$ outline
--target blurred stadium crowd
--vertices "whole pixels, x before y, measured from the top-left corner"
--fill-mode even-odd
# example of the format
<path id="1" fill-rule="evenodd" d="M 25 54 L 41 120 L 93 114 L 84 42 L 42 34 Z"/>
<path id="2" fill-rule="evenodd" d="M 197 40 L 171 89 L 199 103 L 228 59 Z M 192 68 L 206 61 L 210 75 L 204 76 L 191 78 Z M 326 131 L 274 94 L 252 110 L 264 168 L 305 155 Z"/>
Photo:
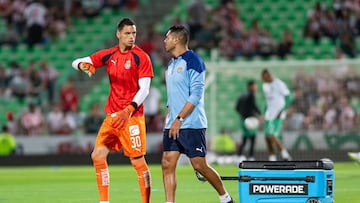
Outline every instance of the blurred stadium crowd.
<path id="1" fill-rule="evenodd" d="M 330 69 L 318 69 L 312 74 L 301 72 L 298 71 L 293 78 L 294 100 L 289 112 L 288 129 L 293 130 L 325 130 L 331 132 L 354 132 L 357 130 L 360 123 L 360 96 L 360 75 L 351 71 L 348 66 L 335 66 Z"/>
<path id="2" fill-rule="evenodd" d="M 0 13 L 6 23 L 6 29 L 4 33 L 1 32 L 0 45 L 7 44 L 7 45 L 16 46 L 20 43 L 25 43 L 31 47 L 36 44 L 46 44 L 57 39 L 66 37 L 66 31 L 70 25 L 70 18 L 77 17 L 94 17 L 98 15 L 102 8 L 106 7 L 117 8 L 126 7 L 130 9 L 136 9 L 137 5 L 137 0 L 86 0 L 62 1 L 40 0 L 0 0 Z"/>
<path id="3" fill-rule="evenodd" d="M 59 93 L 55 92 L 55 84 L 59 74 L 57 69 L 49 62 L 45 60 L 31 62 L 25 67 L 14 61 L 9 64 L 0 64 L 0 98 L 26 104 L 19 116 L 14 115 L 11 111 L 7 112 L 7 122 L 10 132 L 16 135 L 67 134 L 75 133 L 79 128 L 88 134 L 96 133 L 104 115 L 100 103 L 93 103 L 86 113 L 79 110 L 79 96 L 71 77 L 61 86 Z M 286 29 L 282 30 L 283 35 L 280 40 L 276 40 L 268 27 L 260 26 L 259 19 L 254 19 L 250 27 L 246 27 L 239 16 L 241 11 L 235 4 L 233 0 L 219 0 L 218 7 L 213 7 L 201 0 L 196 0 L 187 7 L 187 21 L 177 17 L 173 24 L 183 24 L 189 28 L 191 35 L 190 48 L 197 50 L 213 50 L 218 47 L 220 57 L 228 59 L 277 56 L 283 58 L 292 54 L 293 42 L 292 32 Z M 287 128 L 291 130 L 305 129 L 310 130 L 327 129 L 337 131 L 350 131 L 355 130 L 359 123 L 360 103 L 359 99 L 360 91 L 359 76 L 352 74 L 340 74 L 336 72 L 317 72 L 311 75 L 298 72 L 291 81 L 295 95 L 295 99 L 289 113 Z M 67 30 L 71 28 L 70 18 L 92 18 L 97 16 L 103 8 L 110 7 L 114 9 L 127 9 L 135 12 L 139 3 L 135 0 L 80 0 L 68 1 L 64 4 L 56 1 L 44 0 L 33 1 L 29 0 L 0 0 L 0 15 L 6 23 L 6 31 L 0 34 L 0 46 L 17 46 L 24 43 L 31 47 L 38 44 L 43 45 L 55 43 L 57 39 L 66 38 Z M 355 57 L 357 53 L 354 39 L 360 34 L 360 0 L 334 0 L 332 6 L 327 8 L 319 1 L 308 11 L 304 35 L 313 39 L 316 44 L 322 38 L 330 38 L 338 48 L 334 58 Z M 148 53 L 154 61 L 159 61 L 162 66 L 167 63 L 169 56 L 163 49 L 163 33 L 156 32 L 153 26 L 149 26 L 138 34 L 138 45 Z M 148 114 L 150 124 L 149 131 L 160 131 L 162 127 L 163 116 L 159 110 L 159 93 L 155 93 L 154 102 L 150 102 L 155 110 Z"/>

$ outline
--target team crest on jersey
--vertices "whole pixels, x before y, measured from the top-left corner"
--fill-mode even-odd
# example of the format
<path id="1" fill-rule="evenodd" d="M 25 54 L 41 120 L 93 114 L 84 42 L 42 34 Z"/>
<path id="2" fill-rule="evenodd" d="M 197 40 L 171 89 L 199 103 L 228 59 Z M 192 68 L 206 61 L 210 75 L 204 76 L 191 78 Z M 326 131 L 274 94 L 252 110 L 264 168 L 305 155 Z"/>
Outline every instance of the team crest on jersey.
<path id="1" fill-rule="evenodd" d="M 177 68 L 177 72 L 179 73 L 183 70 L 183 66 L 182 68 L 181 66 Z"/>
<path id="2" fill-rule="evenodd" d="M 131 60 L 129 59 L 125 62 L 124 67 L 126 69 L 130 69 L 131 65 Z"/>

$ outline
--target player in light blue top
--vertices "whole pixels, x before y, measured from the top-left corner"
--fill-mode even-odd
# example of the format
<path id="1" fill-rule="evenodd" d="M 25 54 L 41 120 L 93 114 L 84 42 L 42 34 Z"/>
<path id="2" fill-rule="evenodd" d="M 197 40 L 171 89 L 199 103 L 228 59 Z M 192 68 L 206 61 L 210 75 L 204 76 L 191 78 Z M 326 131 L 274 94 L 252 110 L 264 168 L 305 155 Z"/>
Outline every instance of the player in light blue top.
<path id="1" fill-rule="evenodd" d="M 165 75 L 167 91 L 167 116 L 163 139 L 163 149 L 162 166 L 165 194 L 167 203 L 171 203 L 175 202 L 176 179 L 175 175 L 177 162 L 181 153 L 187 154 L 194 169 L 208 180 L 217 192 L 221 203 L 233 203 L 233 200 L 227 192 L 217 172 L 207 164 L 205 157 L 206 155 L 206 144 L 205 133 L 207 126 L 207 122 L 204 107 L 205 65 L 201 58 L 194 52 L 188 49 L 189 33 L 183 26 L 172 26 L 169 30 L 164 41 L 166 51 L 170 52 L 173 56 L 167 68 Z"/>
<path id="2" fill-rule="evenodd" d="M 166 76 L 167 95 L 168 101 L 167 105 L 169 110 L 167 116 L 165 129 L 169 129 L 173 121 L 177 118 L 178 114 L 182 109 L 185 103 L 190 102 L 194 107 L 191 113 L 184 120 L 181 126 L 181 129 L 202 129 L 207 128 L 207 120 L 204 108 L 204 94 L 205 72 L 205 66 L 203 61 L 196 53 L 191 50 L 188 50 L 177 57 L 171 59 L 166 71 L 165 78 Z"/>

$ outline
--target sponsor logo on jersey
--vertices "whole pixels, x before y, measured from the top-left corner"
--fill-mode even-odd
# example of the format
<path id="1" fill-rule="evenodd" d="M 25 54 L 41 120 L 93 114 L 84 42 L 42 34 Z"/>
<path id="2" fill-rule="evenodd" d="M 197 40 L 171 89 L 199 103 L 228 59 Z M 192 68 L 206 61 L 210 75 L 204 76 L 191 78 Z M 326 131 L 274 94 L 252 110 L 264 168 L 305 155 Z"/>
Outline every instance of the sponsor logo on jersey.
<path id="1" fill-rule="evenodd" d="M 308 185 L 306 184 L 250 184 L 249 186 L 250 194 L 263 195 L 308 195 Z"/>
<path id="2" fill-rule="evenodd" d="M 130 137 L 131 136 L 135 136 L 140 134 L 140 129 L 138 125 L 131 125 L 133 126 L 129 126 Z"/>

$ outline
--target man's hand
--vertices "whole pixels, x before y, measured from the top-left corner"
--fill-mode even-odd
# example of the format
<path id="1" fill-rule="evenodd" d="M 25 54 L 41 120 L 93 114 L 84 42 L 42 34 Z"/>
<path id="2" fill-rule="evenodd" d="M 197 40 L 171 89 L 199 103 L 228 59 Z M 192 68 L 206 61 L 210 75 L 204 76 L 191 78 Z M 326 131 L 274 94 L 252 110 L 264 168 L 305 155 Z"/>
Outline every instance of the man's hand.
<path id="1" fill-rule="evenodd" d="M 181 125 L 182 125 L 182 122 L 180 120 L 176 119 L 175 119 L 171 126 L 169 130 L 169 138 L 171 138 L 175 140 L 179 137 L 179 133 Z"/>
<path id="2" fill-rule="evenodd" d="M 113 113 L 110 115 L 112 119 L 111 125 L 113 126 L 111 127 L 122 129 L 120 128 L 124 128 L 128 122 L 132 114 L 135 110 L 134 106 L 130 105 L 129 104 L 126 108 L 121 111 Z"/>
<path id="3" fill-rule="evenodd" d="M 79 65 L 79 70 L 80 70 L 85 73 L 90 77 L 94 74 L 95 74 L 95 70 L 96 70 L 94 66 L 92 64 L 85 62 L 81 62 Z"/>

